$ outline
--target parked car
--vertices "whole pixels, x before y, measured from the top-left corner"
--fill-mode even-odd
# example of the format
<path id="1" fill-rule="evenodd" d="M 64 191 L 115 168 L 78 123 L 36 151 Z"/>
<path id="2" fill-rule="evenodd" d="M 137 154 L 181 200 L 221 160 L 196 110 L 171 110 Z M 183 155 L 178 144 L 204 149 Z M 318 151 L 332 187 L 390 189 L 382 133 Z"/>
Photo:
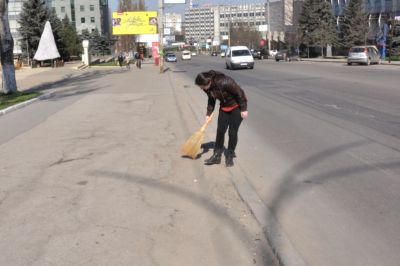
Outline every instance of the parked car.
<path id="1" fill-rule="evenodd" d="M 197 55 L 196 51 L 192 51 L 191 54 L 191 56 L 196 56 Z"/>
<path id="2" fill-rule="evenodd" d="M 378 49 L 374 46 L 355 46 L 350 48 L 347 60 L 347 65 L 351 65 L 354 63 L 369 65 L 373 63 L 378 64 L 380 64 L 381 61 Z"/>
<path id="3" fill-rule="evenodd" d="M 298 53 L 293 51 L 285 50 L 280 50 L 275 56 L 275 60 L 278 62 L 282 60 L 283 61 L 300 61 L 300 57 Z"/>
<path id="4" fill-rule="evenodd" d="M 258 59 L 261 60 L 266 58 L 267 60 L 268 58 L 268 54 L 265 49 L 254 49 L 256 50 L 252 50 L 252 55 L 254 59 Z"/>
<path id="5" fill-rule="evenodd" d="M 183 50 L 181 55 L 181 59 L 184 60 L 190 60 L 191 58 L 191 52 L 187 50 Z"/>
<path id="6" fill-rule="evenodd" d="M 254 60 L 252 55 L 249 49 L 245 46 L 232 46 L 227 49 L 226 54 L 225 60 L 226 66 L 227 69 L 248 68 L 253 69 L 254 67 Z"/>
<path id="7" fill-rule="evenodd" d="M 226 51 L 224 50 L 222 51 L 221 51 L 220 55 L 221 57 L 225 57 L 226 53 Z"/>
<path id="8" fill-rule="evenodd" d="M 175 54 L 173 53 L 167 53 L 165 56 L 165 61 L 168 62 L 177 62 L 177 58 Z"/>
<path id="9" fill-rule="evenodd" d="M 278 52 L 277 50 L 276 50 L 270 50 L 269 53 L 269 57 L 270 55 L 273 59 L 275 56 Z"/>
<path id="10" fill-rule="evenodd" d="M 218 53 L 215 51 L 214 50 L 211 54 L 211 56 L 218 56 Z"/>

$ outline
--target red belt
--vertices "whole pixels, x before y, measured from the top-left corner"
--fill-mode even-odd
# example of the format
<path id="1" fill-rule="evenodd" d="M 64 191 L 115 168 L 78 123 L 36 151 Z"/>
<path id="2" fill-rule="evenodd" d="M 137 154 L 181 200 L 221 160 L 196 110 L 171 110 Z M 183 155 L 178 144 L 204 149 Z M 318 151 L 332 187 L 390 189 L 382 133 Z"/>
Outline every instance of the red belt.
<path id="1" fill-rule="evenodd" d="M 221 110 L 225 112 L 230 112 L 236 108 L 239 107 L 239 104 L 235 104 L 237 105 L 229 106 L 221 107 Z"/>

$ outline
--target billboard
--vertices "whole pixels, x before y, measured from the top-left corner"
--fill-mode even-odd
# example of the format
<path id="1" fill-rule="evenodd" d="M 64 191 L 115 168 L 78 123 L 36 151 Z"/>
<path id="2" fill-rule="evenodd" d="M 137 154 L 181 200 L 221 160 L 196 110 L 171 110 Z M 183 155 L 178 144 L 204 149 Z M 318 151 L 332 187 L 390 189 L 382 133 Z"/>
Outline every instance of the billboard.
<path id="1" fill-rule="evenodd" d="M 112 21 L 113 35 L 139 34 L 153 34 L 157 33 L 157 11 L 130 11 L 126 12 L 112 12 Z"/>

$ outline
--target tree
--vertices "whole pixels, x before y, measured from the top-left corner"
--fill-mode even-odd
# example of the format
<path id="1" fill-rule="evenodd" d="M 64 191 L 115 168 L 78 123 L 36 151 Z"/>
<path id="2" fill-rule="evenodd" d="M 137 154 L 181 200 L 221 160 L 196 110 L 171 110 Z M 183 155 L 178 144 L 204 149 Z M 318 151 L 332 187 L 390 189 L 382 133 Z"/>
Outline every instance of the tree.
<path id="1" fill-rule="evenodd" d="M 261 39 L 260 33 L 249 26 L 241 25 L 239 26 L 231 26 L 230 29 L 230 41 L 231 45 L 244 45 L 249 47 L 250 48 L 254 48 L 254 43 L 259 43 Z"/>
<path id="2" fill-rule="evenodd" d="M 321 48 L 326 47 L 329 45 L 338 45 L 338 40 L 336 26 L 335 18 L 332 13 L 331 6 L 330 2 L 322 0 L 319 4 L 318 8 L 319 20 L 318 18 L 319 23 L 319 27 L 317 28 L 317 32 L 315 36 L 315 40 L 316 44 L 320 46 Z M 323 56 L 323 48 L 322 51 Z"/>
<path id="3" fill-rule="evenodd" d="M 55 40 L 56 45 L 59 51 L 63 49 L 64 48 L 64 44 L 62 39 L 61 36 L 62 27 L 63 27 L 61 20 L 58 17 L 56 13 L 55 9 L 48 9 L 48 19 L 51 25 L 53 31 L 53 35 Z"/>
<path id="4" fill-rule="evenodd" d="M 20 26 L 19 30 L 18 30 L 22 37 L 22 49 L 31 59 L 35 53 L 38 46 L 45 23 L 49 17 L 49 13 L 46 7 L 44 2 L 41 0 L 29 0 L 24 2 L 20 16 L 19 22 Z"/>
<path id="5" fill-rule="evenodd" d="M 82 52 L 82 48 L 81 41 L 75 29 L 75 28 L 70 21 L 67 15 L 66 15 L 62 21 L 62 27 L 60 31 L 60 36 L 62 44 L 62 46 L 59 50 L 61 55 L 63 59 L 68 60 L 72 56 L 77 56 L 81 54 Z"/>
<path id="6" fill-rule="evenodd" d="M 301 13 L 299 19 L 299 33 L 300 39 L 302 43 L 308 46 L 320 46 L 323 52 L 323 47 L 330 45 L 337 44 L 337 33 L 335 19 L 331 11 L 331 6 L 329 2 L 322 0 L 306 0 L 303 4 Z"/>
<path id="7" fill-rule="evenodd" d="M 342 44 L 345 48 L 349 48 L 355 45 L 362 45 L 366 43 L 366 37 L 369 29 L 368 22 L 368 14 L 364 10 L 362 3 L 362 0 L 350 0 L 347 6 L 345 7 L 343 15 L 340 19 L 340 35 Z"/>
<path id="8" fill-rule="evenodd" d="M 0 0 L 0 51 L 2 71 L 3 83 L 2 89 L 5 94 L 13 93 L 17 91 L 17 86 L 15 78 L 15 71 L 13 58 L 13 54 L 14 42 L 10 31 L 8 17 L 8 0 Z"/>
<path id="9" fill-rule="evenodd" d="M 305 0 L 302 5 L 299 20 L 299 37 L 302 43 L 308 46 L 313 46 L 315 43 L 315 32 L 317 31 L 318 25 L 318 20 L 317 5 L 315 0 Z"/>

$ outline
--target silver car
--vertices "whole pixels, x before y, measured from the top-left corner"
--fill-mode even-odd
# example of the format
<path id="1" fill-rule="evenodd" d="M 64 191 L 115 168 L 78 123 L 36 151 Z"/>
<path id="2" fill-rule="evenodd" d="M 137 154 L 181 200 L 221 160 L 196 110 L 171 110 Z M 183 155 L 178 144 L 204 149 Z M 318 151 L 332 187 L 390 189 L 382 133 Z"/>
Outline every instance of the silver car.
<path id="1" fill-rule="evenodd" d="M 381 61 L 380 56 L 378 50 L 375 46 L 353 46 L 349 51 L 347 62 L 348 65 L 352 65 L 352 63 L 355 63 L 369 65 L 374 63 L 379 65 Z"/>

